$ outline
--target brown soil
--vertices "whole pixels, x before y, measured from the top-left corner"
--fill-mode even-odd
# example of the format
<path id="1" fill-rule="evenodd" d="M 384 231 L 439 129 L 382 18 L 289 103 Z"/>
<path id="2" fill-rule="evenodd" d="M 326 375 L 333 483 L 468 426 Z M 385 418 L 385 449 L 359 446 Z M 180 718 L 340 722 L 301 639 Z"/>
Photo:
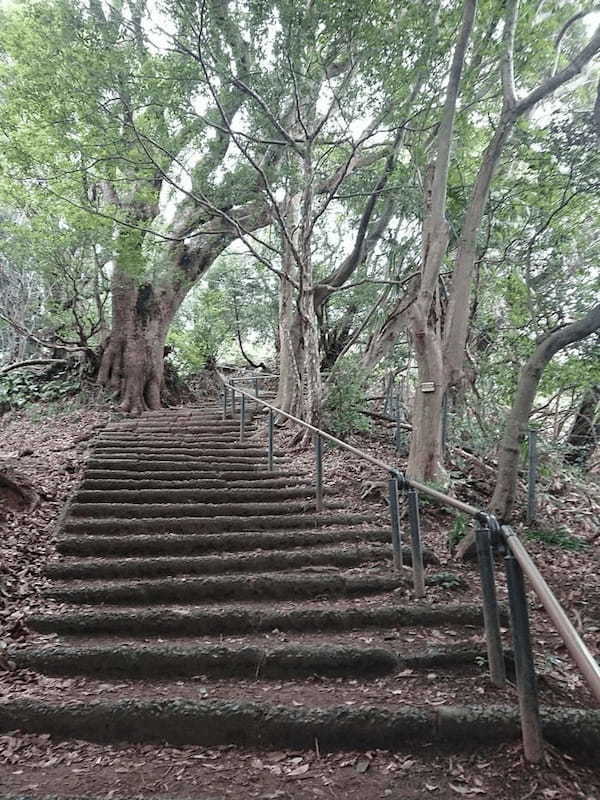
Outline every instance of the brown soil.
<path id="1" fill-rule="evenodd" d="M 534 767 L 523 762 L 520 745 L 478 749 L 458 757 L 431 754 L 424 748 L 409 755 L 377 751 L 322 754 L 315 750 L 301 753 L 287 751 L 264 753 L 235 750 L 227 747 L 210 749 L 144 746 L 108 747 L 78 741 L 52 742 L 45 736 L 9 736 L 0 737 L 0 785 L 3 797 L 21 794 L 36 798 L 52 796 L 116 799 L 138 797 L 207 800 L 257 798 L 261 800 L 402 800 L 456 800 L 460 797 L 505 800 L 596 800 L 600 797 L 600 774 L 592 769 L 581 767 L 549 749 L 544 766 Z"/>

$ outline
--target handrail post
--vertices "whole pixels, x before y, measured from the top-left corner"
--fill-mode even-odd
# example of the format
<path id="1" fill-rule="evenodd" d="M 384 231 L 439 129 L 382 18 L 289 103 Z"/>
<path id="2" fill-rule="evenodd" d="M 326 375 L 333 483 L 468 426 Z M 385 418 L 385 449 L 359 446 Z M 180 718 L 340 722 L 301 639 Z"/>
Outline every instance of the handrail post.
<path id="1" fill-rule="evenodd" d="M 246 397 L 242 390 L 240 393 L 240 442 L 244 442 L 245 434 L 245 415 Z"/>
<path id="2" fill-rule="evenodd" d="M 268 424 L 268 447 L 267 451 L 268 471 L 273 473 L 273 446 L 274 424 L 274 418 L 273 409 L 269 407 Z"/>
<path id="3" fill-rule="evenodd" d="M 419 499 L 418 493 L 412 488 L 408 488 L 407 493 L 408 513 L 409 517 L 411 540 L 411 555 L 413 575 L 413 584 L 414 594 L 416 598 L 421 598 L 425 596 L 425 581 L 423 559 L 423 554 L 420 533 Z"/>
<path id="4" fill-rule="evenodd" d="M 494 565 L 491 541 L 491 533 L 488 525 L 482 525 L 476 532 L 476 544 L 483 599 L 483 612 L 489 671 L 492 684 L 500 688 L 504 688 L 506 680 L 505 667 L 495 583 Z"/>
<path id="5" fill-rule="evenodd" d="M 389 492 L 390 513 L 391 521 L 391 531 L 393 550 L 393 563 L 395 571 L 400 571 L 403 566 L 403 560 L 400 527 L 400 520 L 398 490 L 398 479 L 392 472 L 388 482 Z"/>
<path id="6" fill-rule="evenodd" d="M 224 421 L 227 417 L 228 398 L 229 390 L 227 386 L 227 385 L 224 385 L 223 390 L 223 419 Z"/>
<path id="7" fill-rule="evenodd" d="M 316 505 L 316 509 L 319 513 L 323 508 L 323 476 L 322 453 L 322 439 L 320 434 L 316 434 L 314 439 L 315 453 L 315 483 Z"/>
<path id="8" fill-rule="evenodd" d="M 231 395 L 232 417 L 233 418 L 235 417 L 236 405 L 236 396 L 235 387 L 233 383 L 232 382 Z"/>
<path id="9" fill-rule="evenodd" d="M 255 376 L 254 381 L 254 385 L 256 402 L 259 398 L 259 378 Z"/>
<path id="10" fill-rule="evenodd" d="M 525 759 L 533 763 L 538 763 L 542 760 L 544 748 L 540 722 L 535 670 L 531 644 L 527 599 L 522 571 L 520 566 L 512 554 L 508 553 L 504 559 L 507 581 L 517 684 Z"/>

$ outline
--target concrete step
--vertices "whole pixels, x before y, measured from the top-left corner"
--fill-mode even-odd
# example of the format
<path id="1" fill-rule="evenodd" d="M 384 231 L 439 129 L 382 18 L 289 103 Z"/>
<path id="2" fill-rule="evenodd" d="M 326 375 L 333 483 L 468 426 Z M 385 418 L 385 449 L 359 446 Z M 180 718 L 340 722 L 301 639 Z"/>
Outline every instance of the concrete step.
<path id="1" fill-rule="evenodd" d="M 169 447 L 157 448 L 151 442 L 143 445 L 111 447 L 105 445 L 95 446 L 92 451 L 93 458 L 155 458 L 163 460 L 170 460 L 181 458 L 192 460 L 198 458 L 206 459 L 219 458 L 229 458 L 233 460 L 241 459 L 254 461 L 258 460 L 264 462 L 267 457 L 266 448 L 260 448 L 214 447 L 206 447 L 201 445 L 185 446 L 172 445 Z M 280 451 L 277 459 L 286 458 Z"/>
<path id="2" fill-rule="evenodd" d="M 113 493 L 130 492 L 135 495 L 141 492 L 148 492 L 149 494 L 158 490 L 182 491 L 192 491 L 222 489 L 236 490 L 241 489 L 282 489 L 288 487 L 298 488 L 312 486 L 311 482 L 303 477 L 283 477 L 262 479 L 258 478 L 230 481 L 214 478 L 175 481 L 147 479 L 142 484 L 140 480 L 130 479 L 104 479 L 84 478 L 80 485 L 80 492 L 109 492 Z"/>
<path id="3" fill-rule="evenodd" d="M 252 488 L 233 487 L 200 489 L 179 488 L 147 489 L 93 490 L 79 489 L 72 498 L 76 504 L 136 504 L 140 505 L 144 504 L 207 503 L 225 503 L 234 499 L 236 503 L 257 501 L 270 502 L 301 498 L 314 498 L 315 488 L 306 483 L 300 486 L 288 486 L 281 488 L 264 487 Z M 331 488 L 328 493 L 332 493 Z"/>
<path id="4" fill-rule="evenodd" d="M 92 456 L 87 463 L 87 470 L 93 471 L 102 470 L 109 470 L 113 473 L 127 471 L 132 472 L 141 471 L 164 472 L 175 471 L 191 473 L 207 472 L 211 473 L 224 472 L 238 472 L 243 470 L 260 471 L 266 471 L 267 467 L 266 455 L 262 458 L 207 458 L 172 457 L 166 460 L 155 458 L 140 457 L 139 459 L 122 457 L 118 458 L 103 457 L 99 458 Z M 285 467 L 288 462 L 280 459 L 275 459 L 275 464 Z"/>
<path id="5" fill-rule="evenodd" d="M 182 575 L 211 575 L 233 573 L 284 571 L 300 568 L 326 566 L 342 568 L 357 566 L 373 561 L 384 561 L 392 558 L 391 545 L 382 544 L 368 547 L 352 546 L 345 549 L 337 548 L 285 551 L 258 552 L 228 556 L 220 555 L 197 557 L 130 558 L 124 559 L 113 558 L 73 560 L 49 564 L 44 571 L 47 576 L 56 579 L 110 579 L 130 577 L 134 578 Z"/>
<path id="6" fill-rule="evenodd" d="M 457 666 L 475 666 L 478 659 L 484 661 L 486 657 L 485 648 L 467 642 L 418 650 L 394 647 L 318 644 L 286 644 L 277 646 L 200 644 L 177 645 L 159 642 L 147 643 L 136 642 L 96 644 L 92 640 L 78 645 L 52 645 L 41 647 L 28 647 L 10 652 L 10 657 L 18 668 L 29 669 L 48 675 L 82 675 L 133 680 L 192 678 L 200 675 L 210 678 L 245 678 L 287 681 L 311 676 L 371 679 L 409 669 L 414 670 L 439 668 L 447 670 Z"/>
<path id="7" fill-rule="evenodd" d="M 94 700 L 51 702 L 27 698 L 0 701 L 0 734 L 20 729 L 24 733 L 48 734 L 61 739 L 78 739 L 100 742 L 159 743 L 173 746 L 194 745 L 206 747 L 233 745 L 255 750 L 314 749 L 316 740 L 322 752 L 333 750 L 409 750 L 427 745 L 430 751 L 456 752 L 472 747 L 474 742 L 481 746 L 518 741 L 520 734 L 518 707 L 449 706 L 433 708 L 402 707 L 397 709 L 365 706 L 295 707 L 243 701 L 137 700 Z M 543 735 L 549 743 L 581 756 L 594 758 L 600 748 L 600 711 L 565 708 L 543 709 L 541 714 Z"/>
<path id="8" fill-rule="evenodd" d="M 149 437 L 139 437 L 127 439 L 96 439 L 91 446 L 95 453 L 98 449 L 111 451 L 116 449 L 125 450 L 151 449 L 161 452 L 165 449 L 194 449 L 208 452 L 212 450 L 219 451 L 232 449 L 240 453 L 251 454 L 264 454 L 267 448 L 266 443 L 254 443 L 245 441 L 240 443 L 238 438 L 225 439 L 221 437 L 203 438 L 174 436 L 169 439 Z M 285 455 L 284 451 L 275 450 L 273 455 Z"/>
<path id="9" fill-rule="evenodd" d="M 349 597 L 382 593 L 391 591 L 400 585 L 400 579 L 394 575 L 371 574 L 351 575 L 318 575 L 281 573 L 275 574 L 264 574 L 204 577 L 151 579 L 124 581 L 81 583 L 56 583 L 42 593 L 46 596 L 73 604 L 154 605 L 174 603 L 187 605 L 217 599 L 221 601 L 232 600 L 270 599 L 277 600 L 322 597 Z"/>
<path id="10" fill-rule="evenodd" d="M 149 437 L 161 434 L 171 435 L 175 432 L 182 434 L 214 434 L 231 432 L 239 433 L 240 425 L 239 420 L 235 420 L 217 421 L 210 423 L 179 422 L 175 421 L 167 423 L 139 425 L 134 429 L 130 429 L 129 431 Z M 247 419 L 246 430 L 249 436 L 256 431 L 256 425 Z M 114 429 L 110 432 L 120 432 L 124 429 Z"/>
<path id="11" fill-rule="evenodd" d="M 293 478 L 300 477 L 298 472 L 285 469 L 270 471 L 266 469 L 254 468 L 244 465 L 233 470 L 213 467 L 206 467 L 182 468 L 179 464 L 176 468 L 165 470 L 153 470 L 133 469 L 121 470 L 88 468 L 84 474 L 84 480 L 120 480 L 135 481 L 137 485 L 142 486 L 148 481 L 153 480 L 175 483 L 193 480 L 199 480 L 212 479 L 228 481 L 245 480 L 243 481 Z"/>
<path id="12" fill-rule="evenodd" d="M 125 520 L 121 519 L 95 519 L 70 517 L 64 523 L 62 531 L 68 534 L 131 535 L 188 533 L 189 534 L 251 531 L 312 528 L 328 525 L 335 526 L 351 524 L 373 523 L 373 518 L 366 515 L 337 513 L 323 514 L 289 514 L 285 511 L 278 515 L 265 515 L 197 517 L 183 517 L 171 518 L 163 517 Z"/>
<path id="13" fill-rule="evenodd" d="M 85 556 L 113 556 L 156 555 L 187 556 L 211 553 L 244 552 L 301 547 L 312 548 L 321 545 L 341 543 L 369 544 L 379 542 L 391 544 L 390 528 L 372 528 L 358 523 L 353 527 L 332 527 L 315 529 L 225 532 L 219 531 L 219 535 L 186 533 L 180 534 L 159 533 L 147 535 L 136 533 L 132 535 L 123 534 L 115 536 L 90 534 L 61 536 L 57 542 L 57 550 L 64 555 Z M 409 550 L 404 548 L 405 558 L 409 557 Z"/>
<path id="14" fill-rule="evenodd" d="M 85 519 L 89 521 L 100 519 L 118 520 L 128 523 L 133 520 L 164 518 L 170 521 L 182 518 L 242 517 L 247 516 L 253 517 L 260 516 L 271 517 L 277 515 L 289 515 L 306 513 L 314 510 L 314 498 L 301 501 L 283 500 L 279 502 L 258 502 L 182 503 L 81 503 L 73 502 L 69 508 L 70 518 Z M 327 501 L 324 508 L 333 510 L 343 508 L 346 504 L 341 501 Z M 164 522 L 167 528 L 169 523 Z"/>
<path id="15" fill-rule="evenodd" d="M 205 606 L 200 609 L 163 606 L 151 608 L 121 608 L 66 610 L 36 614 L 29 618 L 29 625 L 37 632 L 70 636 L 113 636 L 144 637 L 148 636 L 191 637 L 269 633 L 275 630 L 288 633 L 326 632 L 345 632 L 356 630 L 412 628 L 419 626 L 438 628 L 442 626 L 471 626 L 482 631 L 483 619 L 481 606 L 469 603 L 434 605 L 422 604 L 402 605 L 392 602 L 382 606 L 349 606 L 343 601 L 329 600 L 326 606 L 299 601 L 291 608 L 276 608 L 272 605 L 231 605 Z M 502 605 L 500 609 L 503 621 L 507 620 L 507 611 Z"/>

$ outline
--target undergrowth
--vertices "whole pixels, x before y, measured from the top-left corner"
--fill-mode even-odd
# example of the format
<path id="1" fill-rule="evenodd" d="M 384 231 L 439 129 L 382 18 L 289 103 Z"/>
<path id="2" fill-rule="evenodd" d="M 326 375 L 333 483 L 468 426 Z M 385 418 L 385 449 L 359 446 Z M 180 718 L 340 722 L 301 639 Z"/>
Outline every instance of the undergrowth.
<path id="1" fill-rule="evenodd" d="M 559 547 L 565 550 L 576 551 L 584 549 L 589 546 L 587 542 L 570 534 L 566 529 L 562 528 L 556 529 L 529 529 L 526 533 L 527 538 L 532 540 L 541 542 L 547 545 Z"/>
<path id="2" fill-rule="evenodd" d="M 40 403 L 49 404 L 79 394 L 82 388 L 81 378 L 71 372 L 63 372 L 47 380 L 42 378 L 39 374 L 27 372 L 15 372 L 0 376 L 0 409 L 6 411 L 24 408 L 32 403 Z"/>

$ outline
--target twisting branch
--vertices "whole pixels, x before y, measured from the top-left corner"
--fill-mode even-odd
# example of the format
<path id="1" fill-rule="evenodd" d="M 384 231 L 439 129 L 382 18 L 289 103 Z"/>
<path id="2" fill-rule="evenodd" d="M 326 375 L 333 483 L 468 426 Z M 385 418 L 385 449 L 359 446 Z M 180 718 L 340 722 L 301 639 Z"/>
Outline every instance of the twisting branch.
<path id="1" fill-rule="evenodd" d="M 66 364 L 69 362 L 65 359 L 30 359 L 24 361 L 16 362 L 8 365 L 0 369 L 0 375 L 3 375 L 14 370 L 38 366 L 44 366 L 54 364 Z"/>
<path id="2" fill-rule="evenodd" d="M 0 308 L 0 318 L 6 322 L 15 330 L 23 336 L 41 347 L 51 349 L 57 349 L 57 347 L 68 352 L 75 352 L 88 351 L 89 347 L 85 346 L 65 345 L 52 342 L 42 339 L 34 334 L 12 318 L 4 309 Z"/>
<path id="3" fill-rule="evenodd" d="M 595 6 L 589 9 L 580 11 L 567 20 L 563 25 L 557 35 L 555 41 L 555 47 L 556 53 L 555 60 L 551 74 L 553 75 L 557 72 L 561 50 L 562 40 L 571 26 L 576 22 L 582 19 L 592 13 L 596 13 L 600 10 L 600 6 Z"/>
<path id="4" fill-rule="evenodd" d="M 268 197 L 287 245 L 288 245 L 296 263 L 301 266 L 301 258 L 294 244 L 293 239 L 281 214 L 280 208 L 276 200 L 265 172 L 234 134 L 219 97 L 215 90 L 202 54 L 202 38 L 204 26 L 204 19 L 206 0 L 203 0 L 201 8 L 201 23 L 197 46 L 197 54 L 187 51 L 200 65 L 206 83 L 210 93 L 218 109 L 225 127 L 229 130 L 231 138 L 236 147 L 262 179 L 263 187 Z M 275 126 L 297 153 L 303 154 L 276 119 Z M 233 84 L 246 90 L 243 81 L 231 75 Z M 267 108 L 263 109 L 272 123 L 272 116 Z M 261 102 L 266 106 L 261 97 Z"/>
<path id="5" fill-rule="evenodd" d="M 238 236 L 253 256 L 268 269 L 280 278 L 284 277 L 282 272 L 273 266 L 271 262 L 260 254 L 244 237 L 249 237 L 257 244 L 279 256 L 279 251 L 270 244 L 245 228 L 236 217 L 215 205 L 204 193 L 199 193 L 186 189 L 176 182 L 170 176 L 154 158 L 147 146 L 146 141 L 167 156 L 176 164 L 188 173 L 187 169 L 177 156 L 171 153 L 165 148 L 146 134 L 142 134 L 134 123 L 130 122 L 139 143 L 164 180 L 169 184 L 215 216 L 222 219 L 236 230 Z M 198 235 L 204 233 L 200 231 Z"/>

